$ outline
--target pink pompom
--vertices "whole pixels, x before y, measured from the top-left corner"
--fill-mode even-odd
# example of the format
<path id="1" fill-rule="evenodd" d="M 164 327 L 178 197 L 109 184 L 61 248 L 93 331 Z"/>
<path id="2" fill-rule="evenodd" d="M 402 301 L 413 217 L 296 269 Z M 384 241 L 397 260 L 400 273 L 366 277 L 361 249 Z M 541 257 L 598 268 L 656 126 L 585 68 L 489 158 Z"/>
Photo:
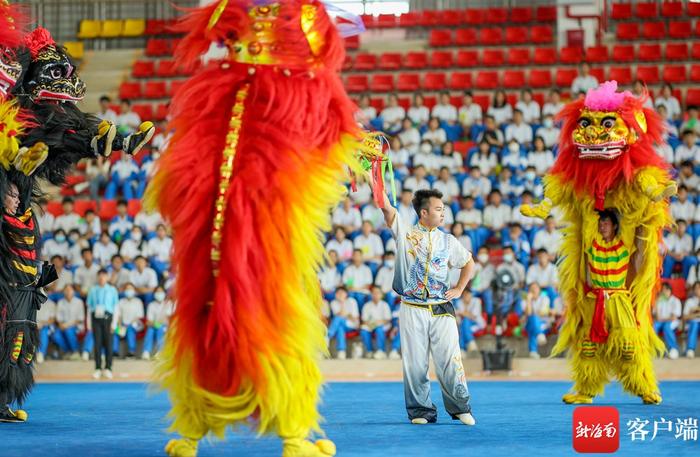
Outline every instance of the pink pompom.
<path id="1" fill-rule="evenodd" d="M 625 98 L 634 96 L 629 91 L 617 92 L 617 81 L 612 80 L 602 83 L 597 88 L 589 90 L 586 95 L 584 105 L 590 109 L 601 111 L 609 111 L 618 109 L 623 103 Z"/>

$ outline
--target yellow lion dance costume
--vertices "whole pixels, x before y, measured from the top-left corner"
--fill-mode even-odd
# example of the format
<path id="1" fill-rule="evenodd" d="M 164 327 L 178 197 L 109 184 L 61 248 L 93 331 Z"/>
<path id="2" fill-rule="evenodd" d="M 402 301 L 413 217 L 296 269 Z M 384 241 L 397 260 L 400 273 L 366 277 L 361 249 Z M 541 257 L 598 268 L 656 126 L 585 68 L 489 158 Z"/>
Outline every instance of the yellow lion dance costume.
<path id="1" fill-rule="evenodd" d="M 566 308 L 566 317 L 552 355 L 570 350 L 574 382 L 573 391 L 562 396 L 565 403 L 592 403 L 593 397 L 602 394 L 611 375 L 615 375 L 626 391 L 641 398 L 645 404 L 659 404 L 661 399 L 651 359 L 665 350 L 652 325 L 651 308 L 658 287 L 661 259 L 659 244 L 662 229 L 671 224 L 668 198 L 676 192 L 676 186 L 669 174 L 669 166 L 654 152 L 653 143 L 661 141 L 663 122 L 654 112 L 643 107 L 643 101 L 626 92 L 617 92 L 617 82 L 609 81 L 588 92 L 586 96 L 567 105 L 557 117 L 563 122 L 559 156 L 549 175 L 545 179 L 545 199 L 537 206 L 522 205 L 521 211 L 524 215 L 545 218 L 554 205 L 561 209 L 565 228 L 559 265 L 561 294 Z M 599 232 L 599 220 L 613 215 L 618 228 L 612 238 L 604 239 Z"/>

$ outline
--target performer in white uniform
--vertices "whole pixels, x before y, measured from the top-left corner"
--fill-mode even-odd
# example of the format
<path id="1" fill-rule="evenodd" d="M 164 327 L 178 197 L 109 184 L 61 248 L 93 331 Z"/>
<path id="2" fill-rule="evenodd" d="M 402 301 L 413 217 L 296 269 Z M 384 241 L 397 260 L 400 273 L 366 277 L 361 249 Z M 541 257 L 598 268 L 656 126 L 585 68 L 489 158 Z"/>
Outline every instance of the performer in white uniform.
<path id="1" fill-rule="evenodd" d="M 474 425 L 475 421 L 471 413 L 470 398 L 460 352 L 458 331 L 452 299 L 460 297 L 472 275 L 474 264 L 471 255 L 454 236 L 438 229 L 444 221 L 444 206 L 441 192 L 434 190 L 420 190 L 415 193 L 413 204 L 419 218 L 418 224 L 412 226 L 403 219 L 386 198 L 383 210 L 387 226 L 391 227 L 397 245 L 395 274 L 393 288 L 401 297 L 400 315 L 405 399 L 409 419 L 416 425 L 437 421 L 437 407 L 430 401 L 429 357 L 432 353 L 446 409 L 453 419 L 457 419 L 467 425 Z M 448 272 L 452 268 L 461 270 L 458 284 L 450 289 Z"/>

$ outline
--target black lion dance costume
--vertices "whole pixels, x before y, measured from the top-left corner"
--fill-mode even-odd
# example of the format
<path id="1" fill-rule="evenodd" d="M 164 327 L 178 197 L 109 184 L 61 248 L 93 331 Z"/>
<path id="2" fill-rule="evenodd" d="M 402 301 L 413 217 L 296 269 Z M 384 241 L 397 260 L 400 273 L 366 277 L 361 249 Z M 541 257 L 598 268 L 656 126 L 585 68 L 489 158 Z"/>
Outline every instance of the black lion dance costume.
<path id="1" fill-rule="evenodd" d="M 57 46 L 46 29 L 39 28 L 24 38 L 19 25 L 21 17 L 4 1 L 0 0 L 0 91 L 0 192 L 2 215 L 0 219 L 0 422 L 23 422 L 27 420 L 26 411 L 10 409 L 13 404 L 22 405 L 33 385 L 33 360 L 38 341 L 36 313 L 47 299 L 42 288 L 57 279 L 53 267 L 40 261 L 40 232 L 31 204 L 40 194 L 39 183 L 42 178 L 57 186 L 62 185 L 66 171 L 79 160 L 101 154 L 107 156 L 115 149 L 128 153 L 137 153 L 154 133 L 153 124 L 144 122 L 139 131 L 127 137 L 117 136 L 115 126 L 81 112 L 74 104 L 84 96 L 85 86 L 75 72 L 75 68 L 63 49 Z"/>

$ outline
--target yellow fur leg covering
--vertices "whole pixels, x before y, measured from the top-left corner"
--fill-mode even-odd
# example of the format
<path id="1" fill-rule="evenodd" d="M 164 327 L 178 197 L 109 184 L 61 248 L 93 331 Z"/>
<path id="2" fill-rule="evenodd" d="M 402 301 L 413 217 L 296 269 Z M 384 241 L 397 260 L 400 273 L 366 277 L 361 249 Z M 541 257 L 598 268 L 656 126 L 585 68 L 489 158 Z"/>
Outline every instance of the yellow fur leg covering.
<path id="1" fill-rule="evenodd" d="M 198 448 L 198 441 L 196 440 L 185 438 L 181 438 L 179 439 L 172 439 L 166 444 L 165 449 L 166 454 L 170 457 L 196 457 Z"/>
<path id="2" fill-rule="evenodd" d="M 283 440 L 283 450 L 282 457 L 328 457 L 336 455 L 336 449 L 335 445 L 332 441 L 324 439 L 316 441 L 315 443 L 304 439 L 296 438 L 291 438 Z"/>

